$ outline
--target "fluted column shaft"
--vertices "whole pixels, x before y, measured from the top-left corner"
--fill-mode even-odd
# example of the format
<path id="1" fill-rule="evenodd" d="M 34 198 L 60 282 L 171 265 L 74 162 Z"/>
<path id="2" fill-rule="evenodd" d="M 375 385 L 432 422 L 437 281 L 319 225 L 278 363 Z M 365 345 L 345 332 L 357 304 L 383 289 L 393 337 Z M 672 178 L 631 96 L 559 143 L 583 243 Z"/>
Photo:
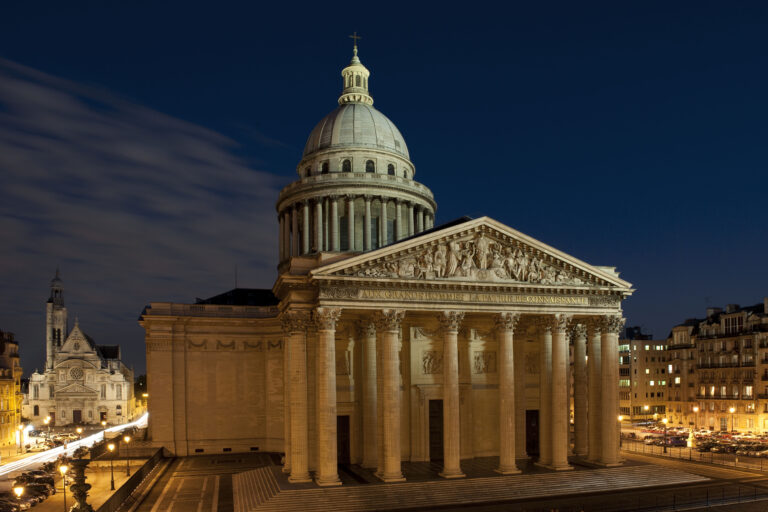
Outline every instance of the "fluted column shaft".
<path id="1" fill-rule="evenodd" d="M 323 208 L 322 201 L 318 199 L 315 203 L 315 251 L 320 252 L 324 250 L 323 243 Z"/>
<path id="2" fill-rule="evenodd" d="M 518 460 L 527 459 L 526 434 L 526 406 L 527 404 L 525 392 L 525 343 L 523 339 L 518 342 L 513 344 L 514 360 L 514 369 L 515 423 L 515 453 Z"/>
<path id="3" fill-rule="evenodd" d="M 588 326 L 588 398 L 588 460 L 592 462 L 600 462 L 602 446 L 601 441 L 601 416 L 602 412 L 601 399 L 601 376 L 602 356 L 600 327 L 596 321 L 589 321 Z"/>
<path id="4" fill-rule="evenodd" d="M 574 351 L 574 453 L 579 456 L 587 456 L 588 440 L 587 399 L 588 389 L 587 391 L 586 328 L 582 325 L 577 325 L 572 330 Z"/>
<path id="5" fill-rule="evenodd" d="M 289 352 L 290 418 L 290 471 L 289 481 L 294 483 L 311 481 L 308 472 L 307 395 L 306 333 L 308 321 L 308 315 L 303 312 L 291 312 L 284 315 L 282 319 L 284 330 L 289 333 L 289 339 L 288 348 Z"/>
<path id="6" fill-rule="evenodd" d="M 569 383 L 568 379 L 569 375 L 567 326 L 570 319 L 567 315 L 559 314 L 554 316 L 554 322 L 552 336 L 552 390 L 551 423 L 552 435 L 552 458 L 551 467 L 557 470 L 572 469 L 568 464 L 569 436 L 569 406 L 568 393 Z"/>
<path id="7" fill-rule="evenodd" d="M 380 242 L 379 247 L 387 246 L 388 238 L 388 226 L 387 211 L 388 199 L 382 197 L 381 200 L 380 228 Z"/>
<path id="8" fill-rule="evenodd" d="M 499 466 L 497 471 L 504 475 L 514 474 L 520 472 L 516 465 L 516 406 L 515 379 L 515 359 L 513 337 L 515 327 L 519 319 L 519 315 L 510 313 L 501 313 L 496 320 L 496 333 L 499 345 L 499 435 Z"/>
<path id="9" fill-rule="evenodd" d="M 602 427 L 602 445 L 601 462 L 606 465 L 615 465 L 620 463 L 619 448 L 618 413 L 619 409 L 618 380 L 619 355 L 618 350 L 618 335 L 623 325 L 623 317 L 611 315 L 602 318 L 601 333 L 602 365 L 601 369 L 602 377 L 602 411 L 601 415 Z"/>
<path id="10" fill-rule="evenodd" d="M 358 337 L 361 341 L 362 349 L 363 380 L 362 385 L 362 413 L 363 455 L 362 466 L 368 468 L 377 467 L 377 425 L 378 421 L 377 392 L 377 360 L 376 331 L 374 323 L 369 320 L 363 320 L 358 323 Z"/>
<path id="11" fill-rule="evenodd" d="M 330 217 L 331 223 L 330 232 L 331 244 L 332 250 L 337 252 L 340 251 L 339 234 L 339 226 L 338 203 L 338 198 L 334 196 L 335 197 L 331 197 L 330 208 Z"/>
<path id="12" fill-rule="evenodd" d="M 364 213 L 363 240 L 363 249 L 367 251 L 371 249 L 371 200 L 372 200 L 371 196 L 366 195 L 364 198 L 364 202 L 365 208 Z"/>
<path id="13" fill-rule="evenodd" d="M 310 244 L 310 217 L 309 204 L 306 200 L 302 205 L 302 254 L 307 254 L 311 251 Z"/>
<path id="14" fill-rule="evenodd" d="M 292 225 L 291 230 L 292 230 L 291 241 L 291 256 L 299 256 L 299 240 L 298 217 L 298 213 L 295 206 L 291 210 L 291 221 Z"/>
<path id="15" fill-rule="evenodd" d="M 551 412 L 552 380 L 552 344 L 551 321 L 547 320 L 539 324 L 540 375 L 540 382 L 539 391 L 540 395 L 539 434 L 540 455 L 538 463 L 549 466 L 552 461 L 551 441 L 552 427 L 551 423 L 552 417 Z"/>
<path id="16" fill-rule="evenodd" d="M 354 196 L 347 196 L 347 218 L 348 246 L 348 250 L 353 251 L 355 250 L 355 213 Z"/>
<path id="17" fill-rule="evenodd" d="M 419 206 L 417 209 L 416 214 L 416 229 L 417 233 L 424 231 L 424 212 L 423 208 Z"/>
<path id="18" fill-rule="evenodd" d="M 317 438 L 318 464 L 316 478 L 316 483 L 321 486 L 330 486 L 341 485 L 338 475 L 337 452 L 337 426 L 335 336 L 336 323 L 341 313 L 340 308 L 316 308 L 315 313 L 315 322 L 317 326 L 318 338 L 316 359 L 317 363 Z"/>
<path id="19" fill-rule="evenodd" d="M 407 214 L 408 220 L 407 224 L 408 228 L 408 236 L 412 236 L 414 233 L 414 213 L 413 208 L 414 208 L 412 203 L 408 203 L 406 212 Z"/>
<path id="20" fill-rule="evenodd" d="M 291 380 L 290 365 L 290 334 L 286 332 L 283 339 L 283 375 L 284 397 L 283 409 L 284 433 L 284 449 L 285 457 L 282 472 L 289 475 L 291 466 L 291 427 L 290 412 L 291 396 L 290 392 L 291 388 L 290 384 Z"/>
<path id="21" fill-rule="evenodd" d="M 396 221 L 395 232 L 395 241 L 401 240 L 404 236 L 403 222 L 402 213 L 402 202 L 396 198 L 395 203 L 395 217 Z"/>
<path id="22" fill-rule="evenodd" d="M 462 472 L 460 466 L 460 419 L 459 408 L 460 404 L 458 376 L 458 333 L 464 312 L 447 311 L 437 316 L 442 328 L 443 338 L 443 402 L 444 466 L 440 476 L 447 478 L 460 478 L 465 476 Z"/>
<path id="23" fill-rule="evenodd" d="M 377 327 L 382 330 L 381 364 L 382 380 L 382 417 L 383 465 L 383 470 L 380 474 L 380 478 L 386 482 L 402 481 L 401 460 L 400 418 L 401 406 L 399 364 L 399 331 L 404 312 L 400 310 L 383 310 L 378 316 Z"/>

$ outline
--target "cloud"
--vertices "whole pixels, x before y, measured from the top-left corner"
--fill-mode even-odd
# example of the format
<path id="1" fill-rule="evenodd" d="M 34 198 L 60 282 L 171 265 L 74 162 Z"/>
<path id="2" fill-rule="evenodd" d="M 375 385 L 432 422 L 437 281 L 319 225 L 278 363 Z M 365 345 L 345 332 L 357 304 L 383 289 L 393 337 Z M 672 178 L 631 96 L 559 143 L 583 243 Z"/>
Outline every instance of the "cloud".
<path id="1" fill-rule="evenodd" d="M 0 286 L 0 329 L 14 331 L 22 344 L 22 363 L 29 370 L 42 365 L 44 345 L 44 303 L 48 295 L 48 284 L 57 264 L 61 266 L 70 318 L 78 314 L 82 328 L 102 344 L 121 343 L 127 362 L 144 369 L 143 331 L 135 323 L 140 310 L 150 301 L 175 300 L 188 301 L 232 288 L 235 263 L 247 286 L 270 286 L 275 276 L 277 229 L 274 203 L 285 178 L 251 168 L 236 153 L 238 144 L 221 134 L 164 114 L 95 88 L 60 79 L 0 58 Z"/>

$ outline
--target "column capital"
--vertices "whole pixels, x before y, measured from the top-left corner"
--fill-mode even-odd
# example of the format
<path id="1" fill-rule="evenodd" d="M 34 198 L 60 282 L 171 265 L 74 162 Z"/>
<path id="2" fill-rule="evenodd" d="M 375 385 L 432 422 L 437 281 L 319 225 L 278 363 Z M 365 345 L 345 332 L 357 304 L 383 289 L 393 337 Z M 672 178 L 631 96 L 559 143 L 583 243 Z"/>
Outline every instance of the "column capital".
<path id="1" fill-rule="evenodd" d="M 280 320 L 283 331 L 287 334 L 302 332 L 305 332 L 310 322 L 310 313 L 307 311 L 291 310 L 293 311 L 286 311 L 280 316 Z"/>
<path id="2" fill-rule="evenodd" d="M 374 196 L 370 194 L 365 194 L 362 196 L 365 202 L 367 203 L 371 202 Z"/>
<path id="3" fill-rule="evenodd" d="M 626 319 L 620 315 L 606 315 L 601 317 L 600 318 L 601 333 L 605 334 L 619 334 L 624 326 Z"/>
<path id="4" fill-rule="evenodd" d="M 337 194 L 332 194 L 326 197 L 332 202 L 336 202 L 339 200 L 340 196 Z"/>
<path id="5" fill-rule="evenodd" d="M 354 194 L 345 194 L 344 196 L 346 200 L 351 202 L 355 200 L 358 196 Z"/>
<path id="6" fill-rule="evenodd" d="M 400 309 L 388 309 L 376 312 L 375 321 L 378 328 L 383 331 L 399 331 L 401 323 L 405 315 L 405 311 Z"/>
<path id="7" fill-rule="evenodd" d="M 521 317 L 521 315 L 517 313 L 502 312 L 495 317 L 495 328 L 498 330 L 503 330 L 514 331 Z"/>
<path id="8" fill-rule="evenodd" d="M 569 337 L 572 339 L 581 338 L 585 338 L 587 334 L 587 330 L 586 326 L 582 323 L 572 323 L 569 332 Z"/>
<path id="9" fill-rule="evenodd" d="M 581 321 L 585 326 L 587 330 L 588 336 L 599 336 L 602 330 L 600 317 L 589 317 Z"/>
<path id="10" fill-rule="evenodd" d="M 376 325 L 374 319 L 362 319 L 357 321 L 355 325 L 358 336 L 362 338 L 368 337 L 372 337 L 376 335 Z"/>
<path id="11" fill-rule="evenodd" d="M 458 331 L 460 327 L 464 317 L 464 311 L 444 311 L 440 313 L 439 312 L 437 317 L 441 328 L 444 331 Z"/>
<path id="12" fill-rule="evenodd" d="M 553 318 L 553 327 L 556 332 L 563 333 L 567 332 L 572 320 L 572 315 L 566 314 L 555 314 Z"/>
<path id="13" fill-rule="evenodd" d="M 316 326 L 319 331 L 333 331 L 336 327 L 336 323 L 341 314 L 341 308 L 329 307 L 317 307 L 313 313 L 313 319 Z"/>

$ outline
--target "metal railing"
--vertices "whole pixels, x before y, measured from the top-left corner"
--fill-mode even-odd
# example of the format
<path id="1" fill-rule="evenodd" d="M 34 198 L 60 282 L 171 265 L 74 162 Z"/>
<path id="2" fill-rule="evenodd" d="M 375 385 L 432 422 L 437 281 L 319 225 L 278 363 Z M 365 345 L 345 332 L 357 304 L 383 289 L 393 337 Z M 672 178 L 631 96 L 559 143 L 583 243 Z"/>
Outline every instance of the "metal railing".
<path id="1" fill-rule="evenodd" d="M 622 450 L 633 453 L 666 457 L 731 467 L 747 469 L 755 471 L 764 471 L 768 472 L 768 457 L 758 457 L 738 455 L 731 453 L 700 452 L 695 448 L 668 446 L 665 454 L 663 446 L 651 445 L 647 445 L 643 442 L 638 440 L 622 439 Z"/>
<path id="2" fill-rule="evenodd" d="M 148 461 L 133 473 L 123 485 L 114 492 L 110 498 L 101 505 L 96 512 L 115 512 L 121 508 L 125 503 L 133 500 L 132 493 L 163 458 L 163 451 L 160 447 Z"/>

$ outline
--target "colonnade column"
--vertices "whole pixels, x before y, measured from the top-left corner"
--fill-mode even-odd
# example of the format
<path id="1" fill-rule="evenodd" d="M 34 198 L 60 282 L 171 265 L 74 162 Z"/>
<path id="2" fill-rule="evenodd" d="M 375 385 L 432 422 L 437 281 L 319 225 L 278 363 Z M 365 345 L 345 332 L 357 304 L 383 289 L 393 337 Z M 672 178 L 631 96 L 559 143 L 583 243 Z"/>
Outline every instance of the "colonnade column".
<path id="1" fill-rule="evenodd" d="M 309 204 L 307 200 L 302 203 L 302 248 L 301 250 L 302 254 L 308 254 L 310 251 L 310 237 Z"/>
<path id="2" fill-rule="evenodd" d="M 527 406 L 525 391 L 525 343 L 522 339 L 519 343 L 513 343 L 514 361 L 514 383 L 515 417 L 515 455 L 519 461 L 527 460 L 526 439 L 526 404 Z"/>
<path id="3" fill-rule="evenodd" d="M 587 417 L 587 373 L 586 342 L 586 329 L 584 325 L 574 325 L 571 331 L 571 336 L 573 340 L 574 350 L 574 446 L 574 454 L 583 457 L 587 455 L 588 439 L 587 429 L 588 424 Z"/>
<path id="4" fill-rule="evenodd" d="M 365 207 L 364 214 L 363 239 L 363 249 L 367 251 L 371 249 L 371 207 L 371 203 L 372 197 L 369 195 L 365 195 L 364 198 Z"/>
<path id="5" fill-rule="evenodd" d="M 425 230 L 424 225 L 424 212 L 423 207 L 418 206 L 420 207 L 417 207 L 416 216 L 416 230 L 419 234 Z"/>
<path id="6" fill-rule="evenodd" d="M 379 477 L 386 482 L 404 481 L 401 469 L 401 457 L 400 420 L 401 406 L 399 365 L 399 335 L 401 323 L 404 316 L 404 310 L 382 310 L 377 315 L 377 327 L 382 331 L 380 361 L 382 389 L 382 417 L 383 471 L 380 470 Z"/>
<path id="7" fill-rule="evenodd" d="M 568 397 L 569 383 L 569 353 L 567 331 L 571 316 L 564 314 L 555 314 L 554 319 L 552 337 L 551 410 L 551 425 L 552 455 L 551 468 L 559 471 L 574 469 L 568 464 L 569 438 L 569 401 Z"/>
<path id="8" fill-rule="evenodd" d="M 291 207 L 291 239 L 292 237 L 291 246 L 291 256 L 298 256 L 300 251 L 299 246 L 298 223 L 298 211 L 297 213 L 298 206 L 295 205 Z"/>
<path id="9" fill-rule="evenodd" d="M 602 358 L 600 325 L 596 319 L 591 319 L 587 322 L 588 342 L 587 350 L 588 354 L 588 458 L 590 462 L 598 463 L 601 459 L 601 416 L 602 412 L 601 405 L 602 392 L 601 387 L 601 366 Z"/>
<path id="10" fill-rule="evenodd" d="M 552 463 L 551 422 L 551 406 L 552 384 L 551 380 L 552 370 L 552 323 L 551 318 L 543 318 L 538 320 L 539 347 L 540 355 L 539 364 L 540 368 L 539 403 L 539 438 L 540 454 L 538 464 L 548 466 Z"/>
<path id="11" fill-rule="evenodd" d="M 338 196 L 330 196 L 330 222 L 331 220 L 330 228 L 331 250 L 336 252 L 340 251 L 339 232 L 338 198 Z"/>
<path id="12" fill-rule="evenodd" d="M 401 212 L 402 201 L 398 199 L 395 199 L 395 235 L 395 241 L 400 241 L 403 237 L 404 230 L 403 229 L 402 210 Z"/>
<path id="13" fill-rule="evenodd" d="M 508 313 L 501 313 L 496 319 L 496 329 L 499 346 L 499 417 L 500 421 L 499 428 L 499 466 L 497 471 L 503 475 L 515 474 L 520 472 L 516 465 L 516 406 L 521 405 L 516 402 L 516 379 L 514 345 L 513 337 L 515 327 L 520 318 L 520 314 Z"/>
<path id="14" fill-rule="evenodd" d="M 624 319 L 619 315 L 608 315 L 601 318 L 601 349 L 602 399 L 601 403 L 602 439 L 602 446 L 601 463 L 608 466 L 620 464 L 619 448 L 618 411 L 619 413 L 618 378 L 619 355 L 618 350 L 618 336 L 624 324 Z"/>
<path id="15" fill-rule="evenodd" d="M 464 316 L 464 312 L 452 311 L 445 311 L 437 316 L 442 329 L 443 338 L 443 408 L 444 466 L 440 476 L 444 478 L 461 478 L 465 476 L 462 472 L 460 466 L 460 424 L 459 405 L 460 407 L 458 364 L 458 331 Z"/>
<path id="16" fill-rule="evenodd" d="M 315 225 L 315 244 L 314 244 L 316 252 L 320 252 L 324 250 L 323 243 L 324 234 L 323 221 L 323 206 L 321 200 L 315 200 L 315 217 L 314 221 Z"/>
<path id="17" fill-rule="evenodd" d="M 355 197 L 350 195 L 351 196 L 347 196 L 347 221 L 348 243 L 348 250 L 353 251 L 355 250 L 355 210 L 354 201 Z"/>
<path id="18" fill-rule="evenodd" d="M 377 362 L 376 331 L 375 324 L 369 320 L 363 320 L 358 323 L 358 337 L 362 342 L 362 372 L 363 376 L 362 389 L 362 418 L 363 450 L 362 467 L 372 468 L 377 466 L 378 451 L 377 446 L 377 418 L 378 414 L 377 399 Z"/>
<path id="19" fill-rule="evenodd" d="M 337 450 L 336 357 L 335 341 L 336 323 L 341 313 L 341 308 L 318 307 L 314 313 L 314 319 L 318 330 L 317 359 L 316 375 L 317 379 L 317 447 L 318 459 L 316 477 L 316 483 L 321 486 L 334 486 L 341 485 L 338 475 Z"/>
<path id="20" fill-rule="evenodd" d="M 309 323 L 309 313 L 302 311 L 290 311 L 283 314 L 281 318 L 283 329 L 288 335 L 289 391 L 290 401 L 289 405 L 290 437 L 290 472 L 289 481 L 293 483 L 311 482 L 308 469 L 307 398 L 306 330 Z"/>
<path id="21" fill-rule="evenodd" d="M 388 236 L 388 226 L 387 213 L 388 199 L 382 197 L 381 200 L 380 225 L 379 234 L 379 247 L 387 246 Z"/>
<path id="22" fill-rule="evenodd" d="M 414 208 L 413 203 L 408 202 L 406 211 L 407 213 L 408 220 L 407 224 L 408 228 L 408 236 L 412 236 L 415 234 L 414 225 Z"/>

